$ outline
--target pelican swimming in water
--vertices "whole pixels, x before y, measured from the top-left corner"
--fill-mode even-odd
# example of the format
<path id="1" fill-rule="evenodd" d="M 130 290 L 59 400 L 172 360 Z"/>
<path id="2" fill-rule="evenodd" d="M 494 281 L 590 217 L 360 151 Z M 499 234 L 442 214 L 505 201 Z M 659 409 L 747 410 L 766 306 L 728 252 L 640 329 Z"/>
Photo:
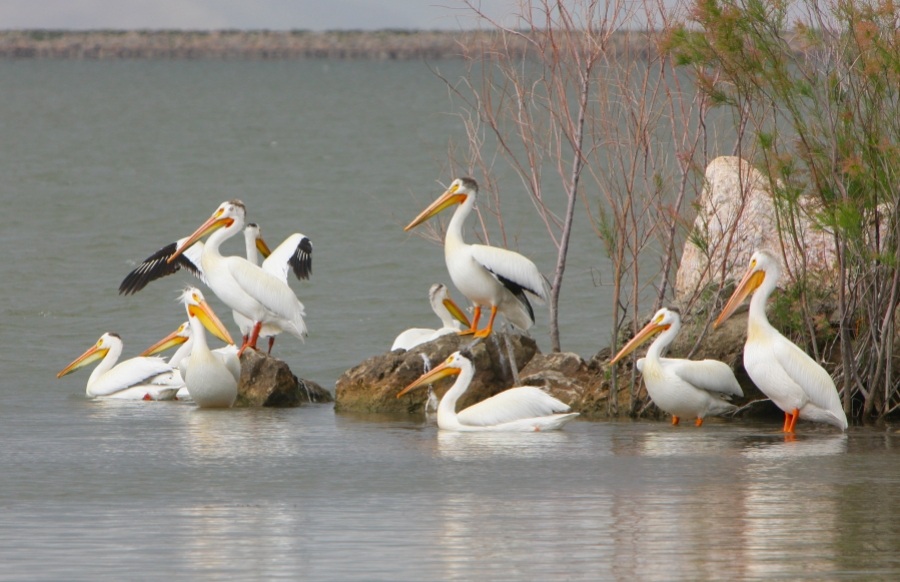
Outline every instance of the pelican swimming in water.
<path id="1" fill-rule="evenodd" d="M 725 400 L 733 396 L 743 397 L 743 393 L 730 366 L 720 361 L 708 359 L 698 361 L 662 357 L 666 350 L 677 335 L 681 326 L 680 314 L 675 310 L 661 308 L 651 319 L 615 356 L 609 364 L 616 363 L 655 335 L 659 334 L 652 343 L 645 357 L 638 364 L 651 399 L 662 410 L 672 415 L 672 425 L 678 425 L 680 417 L 694 417 L 696 426 L 701 426 L 705 416 L 722 414 L 737 408 Z"/>
<path id="2" fill-rule="evenodd" d="M 240 363 L 236 352 L 232 351 L 227 355 L 215 354 L 208 347 L 205 330 L 209 330 L 214 335 L 226 343 L 234 344 L 224 326 L 209 306 L 199 289 L 191 287 L 183 292 L 181 299 L 185 306 L 191 330 L 191 350 L 182 367 L 183 379 L 192 400 L 200 407 L 231 407 L 237 396 L 237 388 L 240 375 Z M 147 350 L 153 350 L 163 342 L 159 343 Z"/>
<path id="3" fill-rule="evenodd" d="M 547 301 L 549 296 L 547 282 L 532 261 L 513 251 L 486 245 L 465 243 L 463 239 L 463 226 L 466 218 L 474 208 L 478 186 L 473 178 L 459 178 L 454 180 L 446 191 L 404 228 L 406 232 L 452 205 L 459 204 L 448 225 L 444 244 L 445 260 L 451 279 L 458 290 L 475 305 L 471 327 L 461 334 L 473 334 L 477 337 L 487 337 L 492 331 L 494 320 L 498 312 L 503 314 L 508 321 L 520 329 L 526 330 L 534 324 L 534 314 L 527 295 L 541 302 Z M 483 330 L 476 329 L 483 308 L 490 308 L 490 320 Z"/>
<path id="4" fill-rule="evenodd" d="M 435 282 L 429 290 L 429 300 L 432 308 L 436 315 L 441 319 L 442 327 L 437 329 L 421 328 L 410 328 L 400 333 L 395 339 L 391 347 L 391 351 L 398 349 L 410 350 L 421 344 L 426 343 L 445 335 L 462 331 L 462 324 L 470 328 L 470 323 L 467 317 L 451 298 L 446 286 Z"/>
<path id="5" fill-rule="evenodd" d="M 305 314 L 304 307 L 287 283 L 244 258 L 235 256 L 222 256 L 219 250 L 221 243 L 236 234 L 243 228 L 246 211 L 244 204 L 238 200 L 223 202 L 210 217 L 196 231 L 180 244 L 172 256 L 166 260 L 170 263 L 176 261 L 181 254 L 198 240 L 209 234 L 199 260 L 209 286 L 222 302 L 254 323 L 248 340 L 241 346 L 241 352 L 248 347 L 255 348 L 263 324 L 272 324 L 302 340 L 307 332 L 303 318 Z"/>
<path id="6" fill-rule="evenodd" d="M 115 333 L 109 332 L 103 334 L 95 344 L 57 374 L 58 379 L 97 360 L 101 360 L 89 377 L 86 389 L 87 396 L 94 398 L 110 398 L 140 400 L 166 400 L 174 398 L 181 384 L 172 367 L 161 358 L 153 357 L 136 357 L 117 363 L 123 349 L 122 337 Z"/>
<path id="7" fill-rule="evenodd" d="M 797 420 L 801 417 L 807 420 L 831 424 L 843 430 L 849 426 L 835 385 L 829 374 L 807 354 L 777 331 L 768 321 L 765 309 L 768 298 L 775 289 L 781 274 L 781 267 L 776 257 L 764 250 L 758 250 L 751 256 L 748 269 L 715 322 L 713 327 L 718 327 L 731 316 L 748 295 L 752 294 L 749 309 L 746 341 L 743 354 L 744 367 L 756 386 L 785 413 L 784 432 L 794 433 Z"/>
<path id="8" fill-rule="evenodd" d="M 511 388 L 456 413 L 456 403 L 468 388 L 474 376 L 475 371 L 471 355 L 464 351 L 458 351 L 449 356 L 443 363 L 421 376 L 397 394 L 398 398 L 415 388 L 448 376 L 457 375 L 456 381 L 440 400 L 437 413 L 437 422 L 440 429 L 465 432 L 488 431 L 539 431 L 558 430 L 580 413 L 572 413 L 569 406 L 536 387 L 527 386 Z"/>
<path id="9" fill-rule="evenodd" d="M 153 356 L 178 345 L 177 350 L 170 356 L 168 363 L 175 371 L 183 384 L 176 394 L 176 400 L 190 400 L 191 396 L 183 380 L 186 371 L 188 360 L 193 348 L 193 335 L 190 321 L 186 321 L 176 329 L 140 354 L 142 356 Z M 228 344 L 223 347 L 211 350 L 229 369 L 237 379 L 240 375 L 240 362 L 237 356 L 238 347 L 233 344 Z"/>

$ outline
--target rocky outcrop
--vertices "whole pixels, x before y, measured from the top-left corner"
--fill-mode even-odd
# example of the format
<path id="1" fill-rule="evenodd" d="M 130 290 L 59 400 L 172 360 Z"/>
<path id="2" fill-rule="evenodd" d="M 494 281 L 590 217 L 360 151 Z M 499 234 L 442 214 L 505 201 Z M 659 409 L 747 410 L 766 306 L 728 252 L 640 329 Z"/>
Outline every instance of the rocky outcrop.
<path id="1" fill-rule="evenodd" d="M 802 242 L 803 255 L 796 249 L 796 245 L 782 245 L 778 234 L 784 230 L 777 222 L 775 206 L 768 179 L 748 162 L 737 157 L 726 156 L 714 159 L 706 169 L 706 185 L 697 201 L 698 211 L 691 234 L 685 244 L 676 278 L 675 293 L 677 302 L 692 296 L 710 284 L 718 284 L 724 272 L 725 279 L 739 280 L 746 267 L 750 256 L 756 249 L 765 248 L 782 258 L 782 248 L 787 256 L 785 274 L 788 280 L 802 272 L 801 265 L 805 265 L 807 274 L 815 274 L 818 281 L 825 286 L 834 286 L 836 260 L 833 235 L 816 227 L 807 214 L 814 211 L 812 200 L 801 199 L 799 203 L 800 212 L 795 227 Z"/>
<path id="2" fill-rule="evenodd" d="M 234 406 L 239 407 L 295 407 L 307 403 L 332 402 L 333 398 L 329 392 L 314 382 L 297 378 L 285 362 L 254 350 L 246 350 L 241 357 L 241 375 L 238 387 L 238 396 Z"/>
<path id="3" fill-rule="evenodd" d="M 414 391 L 400 399 L 396 397 L 397 393 L 425 372 L 440 363 L 456 350 L 467 348 L 473 355 L 476 374 L 469 389 L 459 403 L 459 410 L 515 385 L 522 369 L 539 353 L 533 338 L 517 334 L 495 333 L 485 340 L 473 340 L 470 336 L 446 335 L 408 351 L 398 350 L 369 358 L 346 372 L 337 380 L 335 392 L 335 411 L 350 412 L 423 412 L 429 393 L 424 389 Z M 435 394 L 440 398 L 453 382 L 447 379 L 434 387 Z"/>

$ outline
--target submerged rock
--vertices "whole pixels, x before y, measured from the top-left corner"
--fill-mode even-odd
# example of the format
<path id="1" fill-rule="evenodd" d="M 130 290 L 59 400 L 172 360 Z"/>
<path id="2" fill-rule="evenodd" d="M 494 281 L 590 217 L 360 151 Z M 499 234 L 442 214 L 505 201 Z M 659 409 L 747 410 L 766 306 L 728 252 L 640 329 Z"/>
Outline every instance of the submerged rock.
<path id="1" fill-rule="evenodd" d="M 319 385 L 311 381 L 297 378 L 285 362 L 249 348 L 241 355 L 241 375 L 238 387 L 238 396 L 234 406 L 239 407 L 296 407 L 306 403 L 333 402 L 331 394 Z"/>
<path id="2" fill-rule="evenodd" d="M 428 397 L 428 390 L 420 388 L 399 400 L 396 394 L 426 371 L 439 364 L 453 352 L 466 347 L 473 355 L 476 373 L 469 389 L 459 403 L 458 409 L 462 409 L 517 384 L 518 373 L 538 352 L 536 342 L 528 336 L 495 332 L 486 340 L 473 340 L 470 336 L 446 335 L 408 351 L 398 350 L 369 358 L 343 374 L 336 382 L 335 399 L 335 410 L 343 412 L 397 412 L 422 413 Z M 435 394 L 440 398 L 453 383 L 449 378 L 434 386 Z"/>

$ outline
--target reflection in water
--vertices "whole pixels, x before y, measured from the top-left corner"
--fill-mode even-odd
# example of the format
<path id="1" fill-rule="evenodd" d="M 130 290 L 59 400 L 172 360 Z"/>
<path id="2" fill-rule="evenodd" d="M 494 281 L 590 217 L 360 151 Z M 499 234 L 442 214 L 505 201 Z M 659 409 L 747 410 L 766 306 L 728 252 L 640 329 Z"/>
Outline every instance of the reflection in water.
<path id="1" fill-rule="evenodd" d="M 839 482 L 830 483 L 822 479 L 820 458 L 844 454 L 847 446 L 847 435 L 837 434 L 823 437 L 801 438 L 794 440 L 776 439 L 746 447 L 740 454 L 751 462 L 744 466 L 741 482 L 745 484 L 742 499 L 740 545 L 743 556 L 744 574 L 751 577 L 768 578 L 783 576 L 814 576 L 835 570 L 835 560 L 840 554 L 838 518 L 840 497 Z"/>
<path id="2" fill-rule="evenodd" d="M 289 427 L 279 420 L 277 414 L 264 409 L 203 409 L 195 408 L 186 416 L 187 432 L 186 437 L 182 442 L 186 454 L 200 459 L 210 460 L 223 458 L 232 460 L 250 456 L 262 458 L 286 456 L 295 451 L 298 445 L 296 425 Z"/>
<path id="3" fill-rule="evenodd" d="M 562 431 L 530 433 L 522 432 L 464 432 L 437 430 L 437 451 L 441 458 L 457 460 L 485 459 L 495 457 L 518 457 L 536 459 L 546 456 L 558 454 L 561 446 L 569 440 L 569 435 Z"/>

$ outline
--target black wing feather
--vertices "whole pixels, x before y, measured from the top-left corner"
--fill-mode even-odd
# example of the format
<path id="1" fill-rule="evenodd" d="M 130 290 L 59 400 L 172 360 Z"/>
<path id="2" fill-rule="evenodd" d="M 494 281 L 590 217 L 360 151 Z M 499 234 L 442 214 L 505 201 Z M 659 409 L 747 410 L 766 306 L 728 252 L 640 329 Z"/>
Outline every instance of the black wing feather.
<path id="1" fill-rule="evenodd" d="M 531 321 L 534 322 L 535 318 L 533 309 L 525 293 L 525 288 L 522 286 L 488 269 L 489 272 L 500 281 L 503 286 L 511 292 L 524 306 L 527 310 Z"/>
<path id="2" fill-rule="evenodd" d="M 309 280 L 312 270 L 312 255 L 313 247 L 310 239 L 304 236 L 300 241 L 295 251 L 290 257 L 289 262 L 297 278 L 301 280 Z"/>
<path id="3" fill-rule="evenodd" d="M 173 274 L 181 269 L 185 269 L 193 275 L 202 279 L 202 272 L 192 261 L 182 254 L 174 261 L 169 264 L 168 260 L 176 251 L 178 242 L 174 242 L 160 249 L 146 259 L 136 268 L 127 275 L 119 286 L 119 294 L 129 295 L 136 293 L 152 281 Z"/>

